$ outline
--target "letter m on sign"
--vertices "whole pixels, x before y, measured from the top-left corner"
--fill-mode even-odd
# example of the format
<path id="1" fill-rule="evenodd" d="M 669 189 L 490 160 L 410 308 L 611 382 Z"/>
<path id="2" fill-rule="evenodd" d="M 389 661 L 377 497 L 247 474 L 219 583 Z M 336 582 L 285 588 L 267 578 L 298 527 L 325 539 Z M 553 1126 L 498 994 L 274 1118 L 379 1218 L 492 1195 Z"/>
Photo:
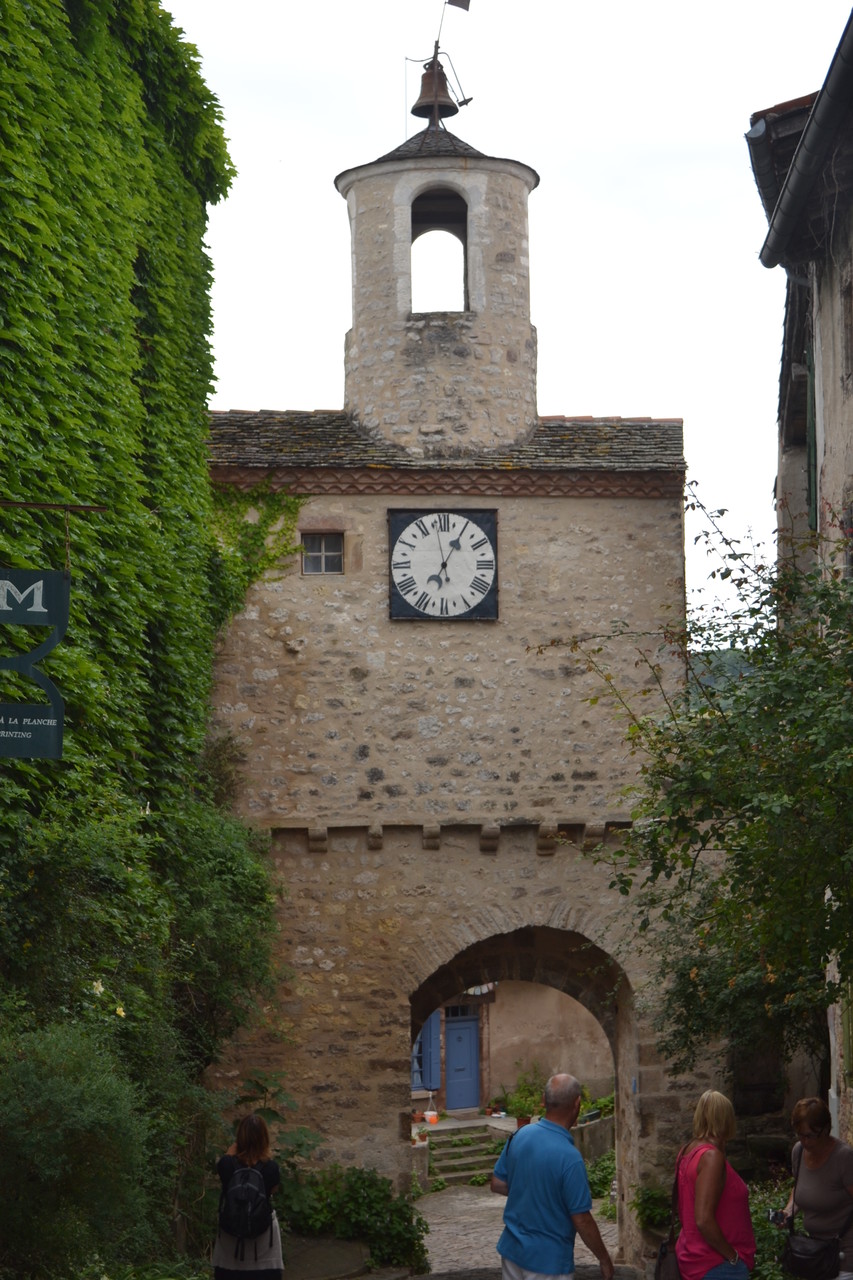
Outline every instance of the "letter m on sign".
<path id="1" fill-rule="evenodd" d="M 67 624 L 68 592 L 66 575 L 59 571 L 7 570 L 0 570 L 0 623 L 34 626 L 63 626 Z"/>

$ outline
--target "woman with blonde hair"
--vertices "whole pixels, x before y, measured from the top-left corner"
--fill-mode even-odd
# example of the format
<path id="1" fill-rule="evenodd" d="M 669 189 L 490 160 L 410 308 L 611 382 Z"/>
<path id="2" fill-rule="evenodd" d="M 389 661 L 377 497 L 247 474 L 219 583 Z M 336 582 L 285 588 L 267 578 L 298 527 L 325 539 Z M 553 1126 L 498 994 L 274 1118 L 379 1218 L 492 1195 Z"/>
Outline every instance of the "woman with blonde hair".
<path id="1" fill-rule="evenodd" d="M 253 1280 L 282 1280 L 283 1264 L 280 1228 L 273 1209 L 270 1219 L 262 1234 L 244 1239 L 231 1234 L 220 1226 L 215 1243 L 213 1256 L 214 1280 L 240 1280 L 249 1273 Z M 261 1176 L 268 1201 L 280 1183 L 279 1165 L 271 1156 L 270 1136 L 266 1123 L 260 1115 L 252 1114 L 243 1117 L 238 1124 L 235 1140 L 217 1163 L 217 1172 L 221 1182 L 224 1201 L 234 1174 L 240 1170 L 255 1169 Z"/>
<path id="2" fill-rule="evenodd" d="M 700 1098 L 693 1116 L 693 1138 L 679 1153 L 676 1170 L 678 1208 L 681 1230 L 676 1243 L 676 1253 L 682 1280 L 745 1280 L 754 1265 L 756 1247 L 749 1210 L 747 1186 L 725 1158 L 726 1145 L 736 1132 L 735 1115 L 730 1101 L 718 1091 L 708 1090 Z"/>

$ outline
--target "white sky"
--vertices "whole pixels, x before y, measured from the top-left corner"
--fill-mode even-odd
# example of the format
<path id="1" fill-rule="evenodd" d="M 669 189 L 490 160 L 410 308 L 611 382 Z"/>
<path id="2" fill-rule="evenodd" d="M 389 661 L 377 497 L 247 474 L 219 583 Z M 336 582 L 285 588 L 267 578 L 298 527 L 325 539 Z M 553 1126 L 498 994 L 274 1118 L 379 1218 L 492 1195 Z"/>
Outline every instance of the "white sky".
<path id="1" fill-rule="evenodd" d="M 201 55 L 206 80 L 219 99 L 238 177 L 227 200 L 211 210 L 208 243 L 214 266 L 216 409 L 340 409 L 343 404 L 343 341 L 351 320 L 349 229 L 345 203 L 332 185 L 336 173 L 387 153 L 424 125 L 408 114 L 443 17 L 441 43 L 472 103 L 446 123 L 452 132 L 485 153 L 531 164 L 542 180 L 530 199 L 531 310 L 539 341 L 538 407 L 541 414 L 684 417 L 688 475 L 709 507 L 728 507 L 731 533 L 771 537 L 777 394 L 784 297 L 784 275 L 757 262 L 766 227 L 744 140 L 751 113 L 820 88 L 850 11 L 846 0 L 783 0 L 751 5 L 739 0 L 470 0 L 470 11 L 419 0 L 162 0 Z M 688 580 L 695 589 L 708 572 L 690 546 L 696 525 L 688 526 Z"/>

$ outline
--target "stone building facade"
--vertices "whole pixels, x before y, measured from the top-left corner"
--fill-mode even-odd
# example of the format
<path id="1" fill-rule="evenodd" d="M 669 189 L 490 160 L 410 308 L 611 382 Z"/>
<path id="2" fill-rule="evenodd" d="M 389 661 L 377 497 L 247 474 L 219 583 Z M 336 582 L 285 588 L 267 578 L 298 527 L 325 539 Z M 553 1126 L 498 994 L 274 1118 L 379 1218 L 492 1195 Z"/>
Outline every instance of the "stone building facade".
<path id="1" fill-rule="evenodd" d="M 768 232 L 759 259 L 766 268 L 782 267 L 786 273 L 786 297 L 779 392 L 776 498 L 783 554 L 789 537 L 799 544 L 815 534 L 820 540 L 843 540 L 847 572 L 853 562 L 853 210 L 853 17 L 849 18 L 820 91 L 755 113 L 747 137 L 754 175 L 768 220 Z M 829 1011 L 831 1081 L 828 1096 L 841 1136 L 853 1141 L 853 974 L 846 977 L 847 999 Z"/>
<path id="2" fill-rule="evenodd" d="M 482 156 L 435 121 L 395 152 L 338 176 L 337 187 L 347 201 L 353 242 L 353 325 L 347 340 L 345 409 L 338 413 L 215 413 L 211 432 L 214 483 L 250 488 L 260 480 L 304 497 L 298 526 L 304 552 L 254 584 L 224 640 L 216 668 L 215 720 L 235 737 L 246 757 L 238 808 L 247 820 L 272 832 L 272 856 L 286 890 L 280 908 L 279 956 L 287 971 L 278 994 L 217 1070 L 222 1077 L 284 1067 L 301 1122 L 320 1130 L 334 1159 L 377 1167 L 407 1185 L 410 1165 L 409 1098 L 411 1043 L 430 1014 L 477 984 L 530 981 L 569 993 L 597 1018 L 609 1041 L 615 1068 L 623 1246 L 629 1259 L 640 1253 L 639 1235 L 623 1210 L 641 1176 L 667 1177 L 698 1083 L 672 1085 L 659 1061 L 639 994 L 644 979 L 624 902 L 608 888 L 609 873 L 588 851 L 617 840 L 631 818 L 625 789 L 637 776 L 620 721 L 584 649 L 630 694 L 647 685 L 642 650 L 659 662 L 662 682 L 675 687 L 683 674 L 652 637 L 684 614 L 681 423 L 672 419 L 537 417 L 536 340 L 530 317 L 527 266 L 527 198 L 539 178 L 521 162 Z M 414 239 L 435 227 L 458 237 L 465 251 L 465 311 L 412 314 L 410 260 Z M 560 1067 L 573 1069 L 568 1044 Z"/>

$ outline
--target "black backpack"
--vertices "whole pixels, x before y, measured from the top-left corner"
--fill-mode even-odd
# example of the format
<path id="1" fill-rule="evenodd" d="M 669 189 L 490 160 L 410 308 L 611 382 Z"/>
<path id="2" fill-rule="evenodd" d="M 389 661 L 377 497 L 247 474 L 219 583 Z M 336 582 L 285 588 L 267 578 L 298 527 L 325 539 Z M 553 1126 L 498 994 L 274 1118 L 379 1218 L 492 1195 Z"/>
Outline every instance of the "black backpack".
<path id="1" fill-rule="evenodd" d="M 226 1187 L 222 1191 L 219 1208 L 219 1223 L 221 1230 L 236 1238 L 235 1256 L 244 1257 L 246 1240 L 255 1240 L 269 1229 L 271 1245 L 273 1239 L 272 1210 L 262 1174 L 257 1167 L 238 1165 L 232 1173 Z"/>

